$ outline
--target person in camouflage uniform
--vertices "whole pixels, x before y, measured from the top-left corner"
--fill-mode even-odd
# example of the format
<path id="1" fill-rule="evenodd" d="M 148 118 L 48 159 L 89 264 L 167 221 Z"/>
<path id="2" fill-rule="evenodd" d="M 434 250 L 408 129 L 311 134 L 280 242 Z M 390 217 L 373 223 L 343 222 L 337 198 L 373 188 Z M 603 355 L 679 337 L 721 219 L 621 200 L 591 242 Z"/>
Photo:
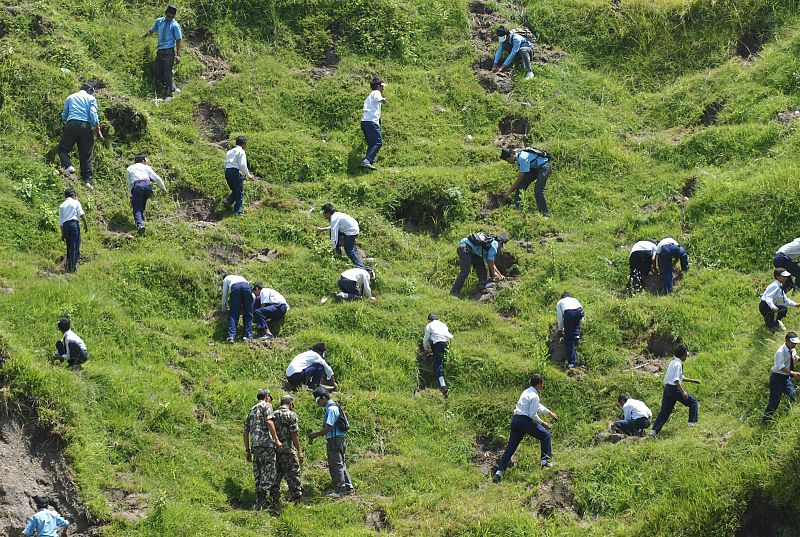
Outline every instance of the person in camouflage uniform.
<path id="1" fill-rule="evenodd" d="M 290 497 L 292 501 L 300 500 L 302 493 L 300 463 L 304 460 L 304 454 L 299 439 L 299 418 L 293 410 L 295 401 L 291 395 L 286 395 L 281 398 L 281 406 L 275 411 L 273 420 L 279 439 L 283 446 L 276 452 L 276 463 L 277 475 L 271 490 L 271 496 L 273 503 L 278 503 L 280 499 L 280 481 L 285 477 L 289 490 Z"/>
<path id="2" fill-rule="evenodd" d="M 259 389 L 257 396 L 258 401 L 251 409 L 245 421 L 243 434 L 246 460 L 252 462 L 257 500 L 255 508 L 259 510 L 268 506 L 266 498 L 267 493 L 273 486 L 276 481 L 276 449 L 281 449 L 283 446 L 279 439 L 273 422 L 274 414 L 272 404 L 272 398 L 268 389 Z"/>

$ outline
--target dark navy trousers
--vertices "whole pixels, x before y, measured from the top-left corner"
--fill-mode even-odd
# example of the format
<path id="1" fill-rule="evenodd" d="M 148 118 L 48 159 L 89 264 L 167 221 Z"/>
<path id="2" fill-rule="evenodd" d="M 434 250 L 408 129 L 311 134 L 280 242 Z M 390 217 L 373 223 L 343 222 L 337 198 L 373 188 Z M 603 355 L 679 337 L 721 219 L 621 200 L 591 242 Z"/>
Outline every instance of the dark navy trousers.
<path id="1" fill-rule="evenodd" d="M 581 333 L 580 329 L 581 321 L 584 316 L 584 311 L 581 307 L 577 309 L 563 311 L 563 325 L 564 323 L 563 335 L 566 355 L 568 364 L 573 366 L 577 364 L 577 344 L 580 339 Z"/>
<path id="2" fill-rule="evenodd" d="M 540 441 L 541 447 L 541 459 L 548 459 L 552 457 L 551 442 L 551 436 L 549 431 L 541 424 L 533 421 L 529 416 L 514 415 L 511 421 L 509 441 L 506 449 L 501 459 L 498 470 L 502 472 L 506 469 L 512 457 L 526 434 L 535 437 Z"/>
<path id="3" fill-rule="evenodd" d="M 243 210 L 244 184 L 244 178 L 240 173 L 239 168 L 225 168 L 225 175 L 226 181 L 232 193 L 227 197 L 226 202 L 229 205 L 233 205 L 233 211 L 237 214 L 242 214 Z"/>
<path id="4" fill-rule="evenodd" d="M 364 159 L 368 161 L 372 164 L 375 164 L 379 150 L 382 146 L 382 133 L 380 125 L 377 123 L 369 121 L 361 121 L 361 128 L 364 135 L 367 147 L 367 151 Z"/>
<path id="5" fill-rule="evenodd" d="M 669 418 L 677 402 L 689 408 L 689 423 L 695 423 L 698 419 L 698 400 L 690 394 L 687 393 L 687 400 L 683 399 L 680 391 L 676 385 L 668 384 L 664 388 L 660 410 L 652 430 L 658 433 Z"/>
<path id="6" fill-rule="evenodd" d="M 254 310 L 255 321 L 258 327 L 263 330 L 270 330 L 269 322 L 274 322 L 283 318 L 288 310 L 288 306 L 285 304 L 269 304 Z"/>
<path id="7" fill-rule="evenodd" d="M 325 373 L 324 367 L 320 364 L 314 363 L 307 367 L 301 372 L 295 373 L 287 378 L 288 381 L 294 388 L 304 384 L 313 389 L 319 385 Z"/>
<path id="8" fill-rule="evenodd" d="M 233 285 L 230 289 L 229 315 L 228 319 L 227 334 L 227 338 L 235 338 L 239 317 L 243 315 L 244 333 L 244 338 L 252 338 L 253 303 L 254 299 L 250 287 L 248 283 L 239 283 Z"/>
<path id="9" fill-rule="evenodd" d="M 796 389 L 790 376 L 777 373 L 771 373 L 770 378 L 770 392 L 768 404 L 766 408 L 762 422 L 767 422 L 772 416 L 779 405 L 782 396 L 786 395 L 793 403 L 796 397 Z"/>
<path id="10" fill-rule="evenodd" d="M 144 213 L 148 199 L 152 196 L 153 192 L 152 184 L 148 181 L 137 181 L 133 186 L 131 193 L 131 206 L 132 208 L 134 221 L 137 228 L 141 228 L 144 227 L 143 213 Z"/>
<path id="11" fill-rule="evenodd" d="M 76 272 L 80 253 L 81 234 L 79 222 L 73 219 L 66 222 L 62 225 L 62 235 L 66 244 L 66 251 L 65 266 L 66 272 L 71 273 Z"/>

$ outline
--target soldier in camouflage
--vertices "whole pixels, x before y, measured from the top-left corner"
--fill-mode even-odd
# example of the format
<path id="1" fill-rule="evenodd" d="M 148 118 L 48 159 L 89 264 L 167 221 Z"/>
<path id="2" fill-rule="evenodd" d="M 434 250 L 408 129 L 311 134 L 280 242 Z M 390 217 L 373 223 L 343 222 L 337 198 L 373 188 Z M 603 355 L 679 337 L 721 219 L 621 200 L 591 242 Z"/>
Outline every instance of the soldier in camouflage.
<path id="1" fill-rule="evenodd" d="M 293 412 L 294 400 L 291 395 L 286 395 L 281 398 L 281 406 L 275 411 L 273 421 L 280 441 L 284 447 L 277 450 L 276 461 L 277 475 L 271 490 L 272 502 L 276 504 L 280 501 L 280 485 L 282 478 L 286 479 L 289 490 L 290 499 L 294 501 L 299 500 L 302 494 L 300 464 L 304 459 L 304 454 L 299 439 L 299 420 L 297 414 Z"/>
<path id="2" fill-rule="evenodd" d="M 281 449 L 283 445 L 278 438 L 273 420 L 274 416 L 270 391 L 265 388 L 259 390 L 257 396 L 258 401 L 251 409 L 245 421 L 243 435 L 246 456 L 246 460 L 253 463 L 253 469 L 257 499 L 255 508 L 260 509 L 268 507 L 266 496 L 276 481 L 276 449 Z"/>

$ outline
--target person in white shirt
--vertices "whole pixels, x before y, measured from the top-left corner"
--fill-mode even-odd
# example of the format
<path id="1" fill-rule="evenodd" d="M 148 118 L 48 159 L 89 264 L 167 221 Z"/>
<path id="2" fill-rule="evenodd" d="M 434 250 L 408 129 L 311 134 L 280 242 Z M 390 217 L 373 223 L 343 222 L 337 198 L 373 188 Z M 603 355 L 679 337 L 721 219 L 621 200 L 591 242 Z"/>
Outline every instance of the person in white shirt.
<path id="1" fill-rule="evenodd" d="M 773 264 L 775 268 L 781 268 L 787 271 L 794 277 L 794 282 L 790 277 L 784 286 L 784 292 L 795 287 L 795 282 L 800 281 L 800 266 L 797 262 L 800 258 L 800 236 L 792 241 L 781 246 L 774 255 Z"/>
<path id="2" fill-rule="evenodd" d="M 270 325 L 284 318 L 290 308 L 285 298 L 280 293 L 273 289 L 264 287 L 260 282 L 253 283 L 253 291 L 255 295 L 254 313 L 254 317 L 257 327 L 264 332 L 261 339 L 266 340 L 271 339 L 275 336 L 270 329 Z"/>
<path id="3" fill-rule="evenodd" d="M 682 272 L 688 271 L 689 266 L 688 255 L 685 249 L 681 246 L 670 236 L 661 240 L 658 244 L 652 258 L 653 262 L 657 262 L 655 266 L 661 276 L 664 287 L 664 293 L 669 294 L 673 292 L 673 267 L 679 260 Z"/>
<path id="4" fill-rule="evenodd" d="M 423 348 L 427 356 L 432 356 L 434 373 L 439 382 L 440 390 L 446 400 L 449 394 L 449 390 L 446 384 L 444 374 L 443 362 L 449 342 L 453 337 L 446 324 L 439 320 L 435 313 L 430 313 L 428 317 L 428 323 L 424 331 L 423 340 Z"/>
<path id="5" fill-rule="evenodd" d="M 683 372 L 683 363 L 689 355 L 686 345 L 678 345 L 675 350 L 675 357 L 668 366 L 664 379 L 664 388 L 660 410 L 650 434 L 656 436 L 669 418 L 677 402 L 689 408 L 688 426 L 694 426 L 698 420 L 698 399 L 687 393 L 683 385 L 685 383 L 693 383 L 700 384 L 700 380 L 684 377 Z"/>
<path id="6" fill-rule="evenodd" d="M 154 171 L 150 165 L 147 156 L 142 153 L 135 156 L 135 162 L 126 169 L 128 191 L 135 224 L 139 233 L 143 234 L 145 229 L 144 218 L 144 213 L 147 201 L 153 195 L 152 181 L 155 181 L 165 195 L 167 190 L 163 181 Z"/>
<path id="7" fill-rule="evenodd" d="M 572 370 L 577 364 L 577 353 L 576 348 L 581 336 L 581 328 L 584 317 L 584 311 L 581 303 L 568 292 L 563 292 L 556 306 L 558 336 L 563 339 L 565 347 L 565 355 L 567 359 L 567 368 Z"/>
<path id="8" fill-rule="evenodd" d="M 629 256 L 630 278 L 631 286 L 633 293 L 637 293 L 642 289 L 643 281 L 651 272 L 653 268 L 653 260 L 657 246 L 655 239 L 646 239 L 635 243 L 632 248 Z"/>
<path id="9" fill-rule="evenodd" d="M 226 343 L 233 343 L 235 339 L 239 317 L 243 317 L 244 332 L 243 341 L 251 341 L 253 336 L 252 331 L 253 308 L 254 298 L 249 284 L 247 280 L 241 276 L 237 275 L 229 275 L 224 278 L 222 286 L 222 295 L 221 310 L 225 311 L 228 305 L 228 301 L 230 296 L 230 306 L 228 315 L 227 334 Z"/>
<path id="10" fill-rule="evenodd" d="M 338 384 L 334 377 L 334 373 L 331 367 L 324 359 L 327 351 L 325 343 L 319 342 L 313 345 L 310 350 L 297 355 L 292 360 L 286 370 L 285 374 L 290 385 L 294 388 L 305 385 L 312 390 L 320 386 L 323 377 L 325 377 L 328 388 L 336 388 Z"/>
<path id="11" fill-rule="evenodd" d="M 371 300 L 375 300 L 370 287 L 370 279 L 375 279 L 375 271 L 371 268 L 364 269 L 356 267 L 345 271 L 341 274 L 338 283 L 340 292 L 335 295 L 338 300 L 359 300 L 365 297 Z"/>
<path id="12" fill-rule="evenodd" d="M 322 206 L 320 211 L 324 218 L 330 222 L 330 226 L 320 227 L 317 228 L 317 233 L 323 233 L 328 230 L 330 234 L 330 240 L 337 255 L 341 255 L 342 245 L 346 254 L 356 267 L 365 268 L 365 265 L 356 252 L 356 238 L 360 232 L 360 228 L 358 222 L 351 216 L 345 213 L 339 212 L 329 202 Z"/>
<path id="13" fill-rule="evenodd" d="M 500 482 L 503 473 L 510 462 L 512 457 L 526 434 L 530 435 L 539 440 L 541 445 L 541 457 L 540 464 L 541 468 L 555 466 L 551 461 L 552 457 L 551 436 L 550 431 L 551 425 L 540 418 L 538 414 L 547 414 L 554 420 L 558 419 L 557 415 L 540 403 L 540 394 L 543 388 L 543 377 L 538 374 L 533 374 L 530 381 L 530 387 L 523 391 L 516 405 L 510 427 L 510 435 L 507 447 L 500 461 L 498 468 L 493 477 L 495 483 Z"/>
<path id="14" fill-rule="evenodd" d="M 82 365 L 88 358 L 88 353 L 87 348 L 84 342 L 75 332 L 71 330 L 71 320 L 65 317 L 60 319 L 57 324 L 58 328 L 62 333 L 62 338 L 55 343 L 56 350 L 56 354 L 52 356 L 51 361 L 52 363 L 64 361 L 68 364 L 69 369 L 76 370 L 80 370 Z"/>
<path id="15" fill-rule="evenodd" d="M 376 161 L 378 152 L 382 146 L 382 134 L 380 122 L 382 105 L 388 101 L 383 95 L 386 84 L 377 76 L 370 83 L 371 92 L 364 101 L 361 128 L 364 135 L 367 147 L 367 151 L 365 157 L 359 166 L 372 170 L 378 169 L 374 166 Z"/>
<path id="16" fill-rule="evenodd" d="M 768 329 L 774 331 L 787 329 L 781 320 L 787 315 L 788 308 L 799 305 L 785 295 L 784 286 L 790 278 L 791 274 L 783 268 L 776 268 L 773 273 L 775 279 L 770 283 L 762 294 L 759 306 L 759 310 L 764 319 L 765 324 Z"/>
<path id="17" fill-rule="evenodd" d="M 59 217 L 59 227 L 61 231 L 61 239 L 66 243 L 65 269 L 67 273 L 72 273 L 76 272 L 80 253 L 81 233 L 78 219 L 82 220 L 84 227 L 84 232 L 88 233 L 88 226 L 84 211 L 81 204 L 78 200 L 76 191 L 72 188 L 68 188 L 65 192 L 65 199 L 59 207 L 58 211 Z"/>
<path id="18" fill-rule="evenodd" d="M 776 351 L 770 377 L 770 391 L 769 400 L 762 420 L 762 424 L 768 423 L 779 406 L 782 396 L 786 395 L 792 403 L 796 400 L 796 390 L 792 378 L 800 378 L 800 373 L 794 371 L 794 364 L 797 359 L 796 347 L 800 340 L 795 332 L 788 332 L 785 337 L 785 343 Z"/>
<path id="19" fill-rule="evenodd" d="M 253 174 L 249 171 L 245 149 L 247 141 L 246 136 L 238 136 L 236 139 L 236 146 L 227 152 L 225 162 L 225 178 L 231 192 L 224 202 L 225 206 L 230 209 L 238 216 L 243 216 L 244 180 L 254 178 Z"/>
<path id="20" fill-rule="evenodd" d="M 648 428 L 651 424 L 652 412 L 643 401 L 630 398 L 627 393 L 621 393 L 618 397 L 617 401 L 618 405 L 623 411 L 623 419 L 613 422 L 613 429 L 618 432 L 630 436 L 642 436 L 644 429 Z"/>

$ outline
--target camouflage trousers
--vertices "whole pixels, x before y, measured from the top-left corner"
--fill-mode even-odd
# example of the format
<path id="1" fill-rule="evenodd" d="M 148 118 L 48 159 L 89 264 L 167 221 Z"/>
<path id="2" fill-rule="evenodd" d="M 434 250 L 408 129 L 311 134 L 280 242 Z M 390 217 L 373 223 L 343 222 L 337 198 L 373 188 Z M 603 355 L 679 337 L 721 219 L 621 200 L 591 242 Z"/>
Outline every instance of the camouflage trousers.
<path id="1" fill-rule="evenodd" d="M 276 457 L 276 478 L 270 492 L 271 497 L 274 501 L 280 498 L 280 484 L 282 479 L 285 478 L 289 489 L 289 494 L 292 499 L 299 498 L 302 493 L 300 463 L 297 455 L 294 451 L 286 453 L 277 452 Z"/>
<path id="2" fill-rule="evenodd" d="M 253 466 L 253 470 L 256 492 L 267 492 L 273 487 L 276 482 L 276 459 L 274 447 L 252 447 Z"/>

